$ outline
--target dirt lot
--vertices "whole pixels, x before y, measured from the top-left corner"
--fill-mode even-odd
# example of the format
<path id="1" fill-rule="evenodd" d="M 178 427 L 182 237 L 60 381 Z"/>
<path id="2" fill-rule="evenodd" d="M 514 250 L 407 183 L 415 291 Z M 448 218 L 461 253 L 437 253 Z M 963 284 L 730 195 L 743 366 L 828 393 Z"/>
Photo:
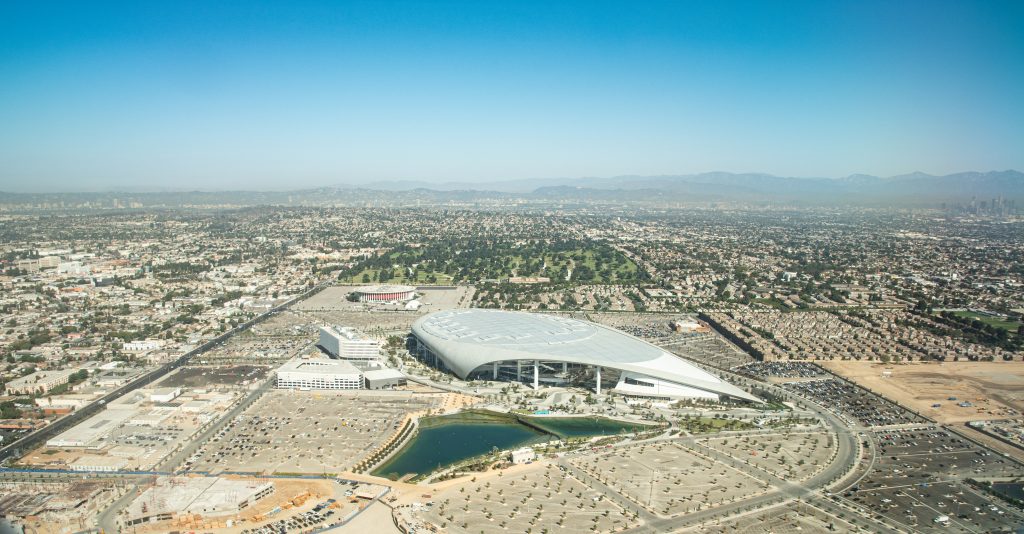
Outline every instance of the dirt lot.
<path id="1" fill-rule="evenodd" d="M 844 361 L 818 362 L 827 369 L 941 423 L 960 423 L 973 420 L 1004 419 L 1024 411 L 1024 366 L 1019 362 L 967 362 L 884 364 L 872 362 Z M 965 401 L 972 403 L 971 407 L 962 407 L 957 404 Z M 882 376 L 885 371 L 891 372 L 890 377 Z"/>

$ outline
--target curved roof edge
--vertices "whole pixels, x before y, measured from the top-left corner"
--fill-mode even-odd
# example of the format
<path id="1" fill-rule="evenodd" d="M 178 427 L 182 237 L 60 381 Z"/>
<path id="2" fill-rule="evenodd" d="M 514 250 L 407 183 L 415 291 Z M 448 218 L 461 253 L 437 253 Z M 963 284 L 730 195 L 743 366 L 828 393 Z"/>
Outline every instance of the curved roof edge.
<path id="1" fill-rule="evenodd" d="M 431 315 L 427 315 L 418 319 L 412 326 L 413 334 L 452 370 L 463 380 L 475 369 L 496 362 L 522 360 L 542 360 L 548 362 L 562 362 L 585 365 L 593 365 L 650 376 L 713 393 L 759 403 L 764 403 L 761 399 L 703 370 L 691 363 L 652 344 L 623 332 L 594 323 L 587 322 L 658 349 L 662 353 L 659 357 L 649 361 L 627 362 L 595 361 L 585 355 L 570 355 L 541 354 L 501 347 L 493 347 L 453 342 L 437 338 L 438 343 L 432 343 L 432 335 L 422 330 L 421 326 Z"/>

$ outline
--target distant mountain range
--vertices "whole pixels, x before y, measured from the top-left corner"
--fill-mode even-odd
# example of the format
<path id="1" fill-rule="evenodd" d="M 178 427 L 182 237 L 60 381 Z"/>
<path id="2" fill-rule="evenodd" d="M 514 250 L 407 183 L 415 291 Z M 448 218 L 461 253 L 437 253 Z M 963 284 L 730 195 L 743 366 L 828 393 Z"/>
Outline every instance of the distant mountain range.
<path id="1" fill-rule="evenodd" d="M 620 176 L 608 178 L 591 178 L 505 181 L 483 184 L 456 182 L 433 184 L 421 182 L 389 182 L 374 184 L 373 189 L 395 191 L 422 189 L 438 191 L 485 191 L 526 194 L 533 197 L 568 198 L 613 198 L 620 194 L 625 199 L 641 199 L 653 195 L 680 200 L 780 200 L 821 202 L 880 201 L 918 201 L 988 199 L 1001 196 L 1005 198 L 1024 198 L 1024 172 L 1008 171 L 966 172 L 940 176 L 918 173 L 883 178 L 869 175 L 859 174 L 837 179 L 825 178 L 792 178 L 759 173 L 741 173 L 714 172 L 698 174 L 649 176 Z"/>
<path id="2" fill-rule="evenodd" d="M 399 181 L 360 186 L 344 186 L 288 191 L 184 191 L 27 194 L 0 192 L 0 204 L 90 205 L 135 207 L 166 206 L 237 206 L 275 204 L 304 205 L 426 205 L 452 203 L 489 203 L 519 200 L 529 202 L 570 202 L 575 201 L 665 203 L 714 202 L 762 202 L 810 205 L 873 205 L 877 206 L 924 205 L 935 206 L 943 202 L 964 203 L 1002 198 L 1024 204 L 1024 172 L 1008 171 L 968 172 L 939 176 L 917 173 L 886 178 L 860 174 L 838 179 L 781 177 L 767 174 L 714 172 L 701 174 L 650 176 L 620 176 L 608 178 L 532 179 L 475 184 L 462 182 L 436 183 Z"/>

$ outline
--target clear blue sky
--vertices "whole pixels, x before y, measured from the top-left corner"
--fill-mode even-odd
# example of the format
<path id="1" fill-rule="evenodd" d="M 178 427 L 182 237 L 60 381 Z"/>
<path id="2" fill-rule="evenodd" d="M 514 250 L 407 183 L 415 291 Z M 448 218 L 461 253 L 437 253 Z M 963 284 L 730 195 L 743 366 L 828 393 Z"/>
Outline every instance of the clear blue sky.
<path id="1" fill-rule="evenodd" d="M 835 177 L 853 173 L 892 174 L 1024 168 L 1024 1 L 809 1 L 703 2 L 504 1 L 411 2 L 34 2 L 4 2 L 0 7 L 0 190 L 77 190 L 119 187 L 286 188 L 393 180 L 476 181 L 528 178 L 692 173 L 716 170 Z"/>

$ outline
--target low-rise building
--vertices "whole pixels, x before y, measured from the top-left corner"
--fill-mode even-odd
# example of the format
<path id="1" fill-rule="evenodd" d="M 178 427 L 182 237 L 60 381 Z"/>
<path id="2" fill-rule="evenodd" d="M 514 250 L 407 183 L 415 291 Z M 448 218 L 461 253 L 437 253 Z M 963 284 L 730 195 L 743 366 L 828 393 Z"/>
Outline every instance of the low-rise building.
<path id="1" fill-rule="evenodd" d="M 81 456 L 69 465 L 72 471 L 89 472 L 112 472 L 125 469 L 129 464 L 129 460 L 125 458 L 121 457 L 94 455 L 86 455 Z"/>
<path id="2" fill-rule="evenodd" d="M 153 390 L 150 394 L 150 400 L 153 402 L 170 402 L 181 394 L 181 387 L 165 387 Z"/>
<path id="3" fill-rule="evenodd" d="M 108 408 L 78 424 L 46 442 L 47 447 L 68 447 L 98 449 L 103 447 L 106 439 L 111 432 L 125 423 L 137 413 L 136 408 Z"/>
<path id="4" fill-rule="evenodd" d="M 135 341 L 123 343 L 123 350 L 130 352 L 146 352 L 160 349 L 163 345 L 163 341 L 159 340 L 138 340 L 140 341 Z"/>
<path id="5" fill-rule="evenodd" d="M 76 372 L 75 368 L 66 370 L 52 371 L 38 371 L 21 378 L 13 380 L 5 385 L 5 390 L 8 395 L 26 394 L 43 394 L 58 386 L 68 383 L 70 376 Z"/>
<path id="6" fill-rule="evenodd" d="M 385 368 L 376 370 L 368 370 L 363 373 L 366 389 L 373 390 L 386 389 L 390 389 L 396 386 L 405 385 L 407 382 L 406 376 L 402 372 L 395 369 Z"/>
<path id="7" fill-rule="evenodd" d="M 332 356 L 345 360 L 365 361 L 379 359 L 381 341 L 363 336 L 351 327 L 326 326 L 320 328 L 319 345 Z"/>
<path id="8" fill-rule="evenodd" d="M 319 390 L 359 389 L 363 387 L 364 381 L 362 372 L 349 362 L 337 360 L 321 359 L 298 359 L 287 362 L 276 371 L 276 387 L 282 389 Z"/>

